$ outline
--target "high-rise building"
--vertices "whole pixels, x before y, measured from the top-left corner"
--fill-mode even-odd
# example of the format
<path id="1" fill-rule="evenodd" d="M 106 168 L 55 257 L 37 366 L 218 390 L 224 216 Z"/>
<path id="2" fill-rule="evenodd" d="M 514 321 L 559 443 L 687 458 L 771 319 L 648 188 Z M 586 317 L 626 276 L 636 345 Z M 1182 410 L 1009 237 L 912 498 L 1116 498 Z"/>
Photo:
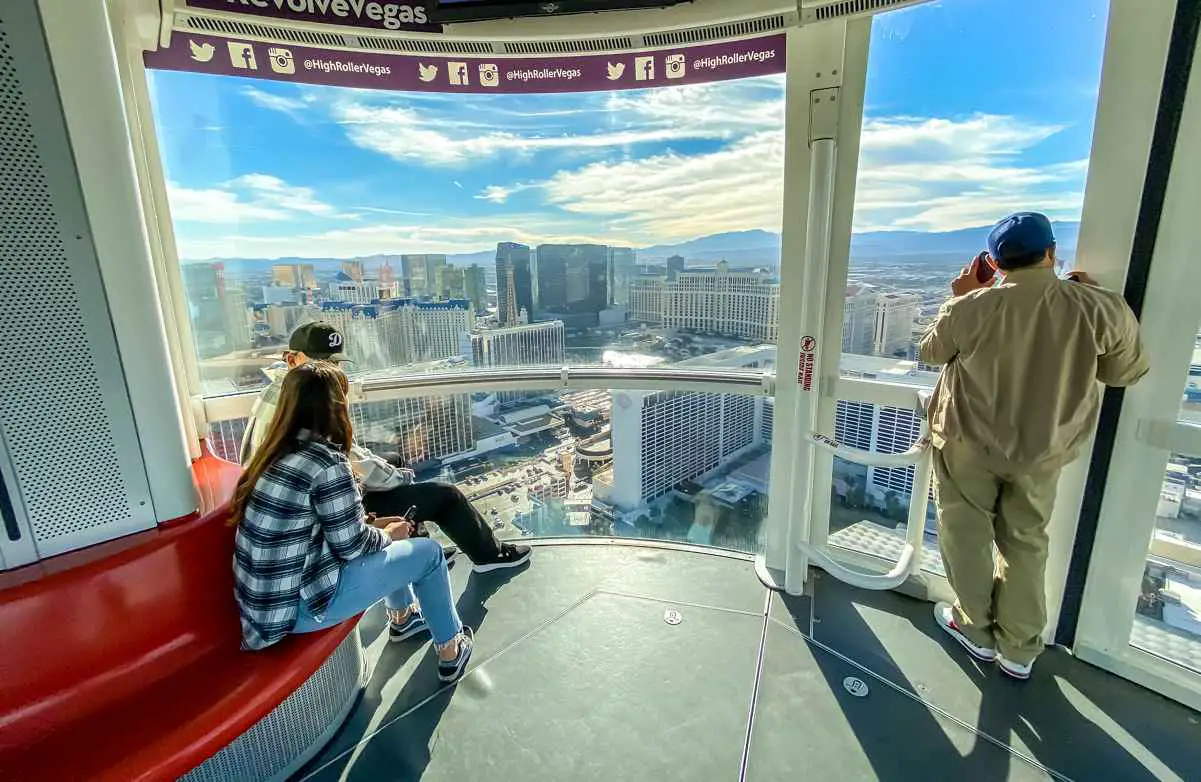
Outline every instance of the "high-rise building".
<path id="1" fill-rule="evenodd" d="M 224 305 L 227 336 L 229 350 L 242 350 L 253 346 L 253 313 L 244 291 L 240 289 L 227 289 Z"/>
<path id="2" fill-rule="evenodd" d="M 273 339 L 286 340 L 297 327 L 305 323 L 317 321 L 321 318 L 321 308 L 314 305 L 273 305 L 269 304 L 263 310 L 263 318 L 267 326 L 268 335 Z"/>
<path id="3" fill-rule="evenodd" d="M 328 301 L 322 308 L 323 318 L 344 331 L 346 345 L 344 349 L 354 362 L 354 372 L 374 371 L 421 362 L 433 361 L 458 355 L 460 334 L 473 328 L 474 316 L 466 299 L 441 302 L 425 302 L 406 299 L 395 299 L 367 305 Z"/>
<path id="4" fill-rule="evenodd" d="M 632 248 L 610 247 L 609 269 L 610 273 L 608 284 L 610 299 L 610 304 L 618 306 L 628 306 L 628 299 L 629 283 L 637 276 L 638 272 L 636 252 Z"/>
<path id="5" fill-rule="evenodd" d="M 351 405 L 351 414 L 356 440 L 377 453 L 395 452 L 403 466 L 420 467 L 427 463 L 468 452 L 475 447 L 470 395 L 458 394 L 405 398 Z"/>
<path id="6" fill-rule="evenodd" d="M 538 292 L 536 307 L 540 314 L 569 318 L 581 325 L 596 325 L 601 311 L 607 309 L 610 303 L 609 285 L 610 281 L 610 248 L 600 245 L 548 245 L 537 247 L 537 272 Z"/>
<path id="7" fill-rule="evenodd" d="M 837 406 L 835 436 L 840 443 L 859 449 L 884 453 L 901 453 L 906 451 L 919 439 L 921 423 L 916 410 L 868 403 L 839 401 Z M 924 371 L 911 362 L 843 353 L 839 366 L 845 375 L 878 379 L 888 378 L 891 382 L 921 388 L 932 388 L 938 379 L 938 371 Z M 868 467 L 867 472 L 867 488 L 880 497 L 890 491 L 896 493 L 902 504 L 908 504 L 915 472 L 914 467 L 898 468 Z"/>
<path id="8" fill-rule="evenodd" d="M 663 294 L 667 283 L 666 278 L 659 276 L 643 276 L 632 279 L 628 284 L 628 291 L 627 298 L 630 320 L 637 323 L 652 324 L 661 324 L 663 317 Z"/>
<path id="9" fill-rule="evenodd" d="M 877 301 L 873 349 L 875 355 L 886 357 L 908 358 L 913 340 L 914 325 L 920 312 L 921 299 L 918 295 L 897 293 L 884 293 L 879 295 Z"/>
<path id="10" fill-rule="evenodd" d="M 473 364 L 480 367 L 504 367 L 550 365 L 560 365 L 564 362 L 565 350 L 564 324 L 560 321 L 546 321 L 524 325 L 476 330 L 462 335 L 460 353 L 470 358 Z"/>
<path id="11" fill-rule="evenodd" d="M 498 317 L 501 325 L 515 325 L 520 322 L 523 309 L 532 319 L 534 311 L 533 282 L 531 266 L 531 251 L 528 246 L 515 243 L 504 242 L 497 245 L 496 266 L 498 305 Z"/>
<path id="12" fill-rule="evenodd" d="M 670 282 L 675 282 L 685 269 L 685 258 L 679 255 L 675 255 L 668 258 L 666 264 L 666 269 L 667 277 Z"/>
<path id="13" fill-rule="evenodd" d="M 224 264 L 218 263 L 186 264 L 182 266 L 183 283 L 191 314 L 192 329 L 197 352 L 200 358 L 210 358 L 250 347 L 252 343 L 252 316 L 244 291 L 227 286 Z"/>
<path id="14" fill-rule="evenodd" d="M 327 287 L 327 294 L 330 301 L 354 304 L 370 304 L 374 302 L 401 299 L 401 283 L 395 280 L 389 283 L 376 279 L 368 279 L 354 280 L 344 272 L 340 272 Z"/>
<path id="15" fill-rule="evenodd" d="M 436 296 L 440 298 L 447 298 L 462 299 L 469 298 L 466 294 L 466 270 L 462 268 L 453 266 L 443 266 L 435 269 L 435 286 Z"/>
<path id="16" fill-rule="evenodd" d="M 486 314 L 488 307 L 488 299 L 486 275 L 486 270 L 478 265 L 474 264 L 464 270 L 464 296 L 472 303 L 474 311 L 477 315 Z"/>
<path id="17" fill-rule="evenodd" d="M 912 341 L 915 323 L 920 312 L 921 300 L 918 295 L 897 293 L 883 293 L 868 285 L 850 285 L 847 290 L 844 313 L 843 336 L 843 352 L 861 355 L 908 358 Z"/>
<path id="18" fill-rule="evenodd" d="M 600 500 L 626 513 L 665 495 L 682 482 L 701 478 L 764 442 L 766 407 L 763 397 L 682 391 L 615 391 L 612 410 L 611 429 L 614 458 L 611 478 L 606 477 L 604 495 Z M 735 368 L 764 368 L 775 363 L 775 346 L 736 348 L 678 364 L 685 367 L 693 362 Z"/>
<path id="19" fill-rule="evenodd" d="M 437 289 L 438 281 L 438 270 L 447 266 L 447 260 L 445 254 L 407 254 L 401 256 L 402 271 L 406 285 L 405 290 L 407 295 L 413 297 L 435 296 L 439 293 Z"/>
<path id="20" fill-rule="evenodd" d="M 760 271 L 731 270 L 723 260 L 713 269 L 680 272 L 675 282 L 667 281 L 663 287 L 661 317 L 662 326 L 692 331 L 711 332 L 763 342 L 776 342 L 778 330 L 779 287 L 769 275 Z"/>
<path id="21" fill-rule="evenodd" d="M 350 279 L 359 282 L 363 281 L 366 275 L 363 261 L 358 260 L 342 261 L 340 272 Z"/>
<path id="22" fill-rule="evenodd" d="M 301 287 L 299 276 L 299 270 L 297 265 L 287 264 L 277 264 L 272 267 L 272 284 L 278 286 L 292 288 L 297 288 Z"/>

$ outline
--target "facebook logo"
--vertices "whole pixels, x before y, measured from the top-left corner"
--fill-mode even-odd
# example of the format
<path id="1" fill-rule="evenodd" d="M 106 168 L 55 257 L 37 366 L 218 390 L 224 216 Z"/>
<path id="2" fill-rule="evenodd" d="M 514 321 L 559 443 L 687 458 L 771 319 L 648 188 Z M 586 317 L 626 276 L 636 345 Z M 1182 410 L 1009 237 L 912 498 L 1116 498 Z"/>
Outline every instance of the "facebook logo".
<path id="1" fill-rule="evenodd" d="M 234 68 L 241 69 L 257 70 L 257 64 L 253 45 L 239 42 L 227 42 L 231 63 Z"/>
<path id="2" fill-rule="evenodd" d="M 652 56 L 641 56 L 635 58 L 634 64 L 635 76 L 635 80 L 642 81 L 653 80 L 655 77 L 655 58 Z"/>
<path id="3" fill-rule="evenodd" d="M 469 80 L 467 64 L 463 62 L 452 62 L 447 63 L 450 85 L 466 86 L 470 84 Z"/>

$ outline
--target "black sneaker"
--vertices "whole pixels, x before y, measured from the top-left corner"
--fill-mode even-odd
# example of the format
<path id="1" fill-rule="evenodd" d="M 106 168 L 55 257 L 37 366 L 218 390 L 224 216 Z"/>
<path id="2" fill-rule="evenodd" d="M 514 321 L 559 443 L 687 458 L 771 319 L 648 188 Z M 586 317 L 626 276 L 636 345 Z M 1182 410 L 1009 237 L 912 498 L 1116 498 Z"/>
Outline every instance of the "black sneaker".
<path id="1" fill-rule="evenodd" d="M 448 545 L 443 548 L 444 559 L 447 565 L 448 569 L 453 568 L 459 549 L 453 545 Z"/>
<path id="2" fill-rule="evenodd" d="M 428 632 L 428 627 L 425 619 L 418 611 L 414 611 L 409 614 L 405 622 L 398 624 L 389 620 L 389 642 L 401 642 L 420 634 Z"/>
<path id="3" fill-rule="evenodd" d="M 457 681 L 464 673 L 472 652 L 474 643 L 473 633 L 470 627 L 464 625 L 460 635 L 458 652 L 455 658 L 449 661 L 438 660 L 438 674 L 439 680 L 445 683 L 451 683 Z"/>
<path id="4" fill-rule="evenodd" d="M 501 552 L 495 559 L 475 564 L 472 570 L 477 573 L 488 573 L 496 570 L 520 567 L 530 560 L 532 549 L 528 546 L 504 543 L 501 547 Z"/>

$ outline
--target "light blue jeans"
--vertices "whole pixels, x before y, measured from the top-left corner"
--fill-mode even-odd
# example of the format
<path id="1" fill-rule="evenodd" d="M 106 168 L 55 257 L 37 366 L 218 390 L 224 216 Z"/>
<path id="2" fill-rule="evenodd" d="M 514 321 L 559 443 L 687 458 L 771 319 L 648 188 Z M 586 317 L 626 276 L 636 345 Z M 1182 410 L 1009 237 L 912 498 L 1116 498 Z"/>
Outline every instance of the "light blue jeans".
<path id="1" fill-rule="evenodd" d="M 417 600 L 436 645 L 445 645 L 463 630 L 450 589 L 447 566 L 441 545 L 431 538 L 417 538 L 393 542 L 381 551 L 343 563 L 336 592 L 320 618 L 313 616 L 304 600 L 300 601 L 297 620 L 292 632 L 305 633 L 327 629 L 369 608 L 382 598 L 389 609 L 403 610 Z"/>

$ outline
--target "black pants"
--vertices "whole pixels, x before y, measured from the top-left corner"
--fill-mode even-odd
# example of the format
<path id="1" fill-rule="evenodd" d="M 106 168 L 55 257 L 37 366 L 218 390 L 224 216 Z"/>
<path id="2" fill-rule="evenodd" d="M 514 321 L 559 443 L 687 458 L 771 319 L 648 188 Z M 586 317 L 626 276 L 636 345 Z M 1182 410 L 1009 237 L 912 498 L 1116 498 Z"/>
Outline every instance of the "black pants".
<path id="1" fill-rule="evenodd" d="M 500 545 L 487 522 L 457 487 L 439 483 L 416 483 L 385 491 L 364 492 L 363 503 L 365 509 L 380 516 L 403 516 L 410 507 L 416 507 L 416 519 L 433 522 L 476 564 L 493 561 L 500 555 Z"/>

